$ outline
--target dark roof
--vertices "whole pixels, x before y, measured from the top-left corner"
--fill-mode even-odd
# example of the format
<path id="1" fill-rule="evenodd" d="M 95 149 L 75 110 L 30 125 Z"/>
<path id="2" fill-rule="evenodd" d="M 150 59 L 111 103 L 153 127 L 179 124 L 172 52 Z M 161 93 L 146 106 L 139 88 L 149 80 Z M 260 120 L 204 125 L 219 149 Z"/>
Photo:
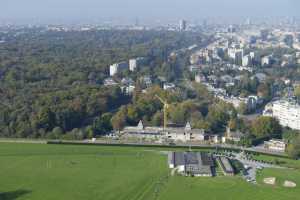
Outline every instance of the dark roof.
<path id="1" fill-rule="evenodd" d="M 205 165 L 213 167 L 214 165 L 214 161 L 212 155 L 207 153 L 201 152 L 201 155 L 202 165 Z"/>
<path id="2" fill-rule="evenodd" d="M 185 163 L 185 159 L 184 152 L 174 152 L 173 155 L 173 161 L 175 166 L 184 165 Z"/>
<path id="3" fill-rule="evenodd" d="M 185 158 L 187 166 L 189 164 L 198 164 L 199 162 L 198 156 L 197 154 L 199 153 L 195 152 L 187 152 Z"/>
<path id="4" fill-rule="evenodd" d="M 201 152 L 173 152 L 169 154 L 170 160 L 170 162 L 177 166 L 180 165 L 197 165 L 210 166 L 214 166 L 214 161 L 212 155 L 208 153 Z"/>
<path id="5" fill-rule="evenodd" d="M 221 162 L 221 166 L 226 173 L 234 173 L 234 170 L 228 158 L 224 157 L 220 157 L 219 160 Z"/>
<path id="6" fill-rule="evenodd" d="M 190 165 L 187 165 L 186 168 L 186 172 L 187 172 L 193 175 L 208 175 L 212 176 L 212 172 L 211 167 L 207 166 L 198 165 L 194 164 Z"/>
<path id="7" fill-rule="evenodd" d="M 168 156 L 168 160 L 169 164 L 174 164 L 175 167 L 182 165 L 186 166 L 185 167 L 185 171 L 190 174 L 195 175 L 202 175 L 200 174 L 207 175 L 212 175 L 212 173 L 211 168 L 214 167 L 214 161 L 212 155 L 207 153 L 201 152 L 170 152 Z"/>
<path id="8" fill-rule="evenodd" d="M 187 152 L 186 155 L 186 172 L 187 172 L 193 175 L 212 175 L 211 167 L 213 166 L 213 162 L 212 158 L 209 154 L 201 152 Z"/>

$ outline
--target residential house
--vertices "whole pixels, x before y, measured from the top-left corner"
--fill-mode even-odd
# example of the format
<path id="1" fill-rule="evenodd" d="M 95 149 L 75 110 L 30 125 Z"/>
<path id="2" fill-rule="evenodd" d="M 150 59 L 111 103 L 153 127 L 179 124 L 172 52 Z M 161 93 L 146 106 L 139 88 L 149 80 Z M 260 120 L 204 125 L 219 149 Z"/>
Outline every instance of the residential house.
<path id="1" fill-rule="evenodd" d="M 270 139 L 272 140 L 266 141 L 264 143 L 264 148 L 272 151 L 285 152 L 287 145 L 283 140 L 274 139 Z"/>

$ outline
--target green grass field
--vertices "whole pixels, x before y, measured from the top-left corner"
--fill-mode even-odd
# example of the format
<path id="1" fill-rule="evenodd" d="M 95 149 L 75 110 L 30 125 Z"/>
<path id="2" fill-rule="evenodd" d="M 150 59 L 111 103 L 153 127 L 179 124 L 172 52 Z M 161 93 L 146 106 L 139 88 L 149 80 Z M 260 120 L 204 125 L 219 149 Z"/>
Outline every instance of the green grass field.
<path id="1" fill-rule="evenodd" d="M 60 145 L 0 143 L 0 200 L 99 200 L 180 200 L 184 199 L 191 200 L 197 199 L 210 200 L 251 200 L 295 200 L 300 199 L 300 170 L 275 170 L 271 169 L 265 170 L 258 175 L 259 185 L 253 185 L 244 181 L 239 177 L 192 178 L 181 177 L 177 176 L 171 177 L 166 162 L 167 158 L 157 149 L 150 149 L 126 147 L 78 146 L 70 145 Z M 261 183 L 262 178 L 275 175 L 279 181 L 276 186 L 268 186 Z M 283 188 L 280 183 L 285 180 L 285 177 L 297 183 L 297 187 L 292 189 Z M 293 161 L 294 165 L 300 165 L 299 161 Z"/>

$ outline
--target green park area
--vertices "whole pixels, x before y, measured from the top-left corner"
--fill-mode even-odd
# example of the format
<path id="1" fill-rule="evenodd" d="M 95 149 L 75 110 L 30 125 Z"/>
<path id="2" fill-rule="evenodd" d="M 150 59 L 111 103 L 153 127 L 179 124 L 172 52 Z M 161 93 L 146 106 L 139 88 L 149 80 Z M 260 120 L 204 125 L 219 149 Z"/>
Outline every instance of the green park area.
<path id="1" fill-rule="evenodd" d="M 239 199 L 248 200 L 252 199 L 261 200 L 294 200 L 299 199 L 300 191 L 300 161 L 284 160 L 284 165 L 290 164 L 296 169 L 268 169 L 258 172 L 258 184 L 248 183 L 239 176 L 229 177 L 224 176 L 211 178 L 196 178 L 177 176 L 171 176 L 167 164 L 166 149 L 123 147 L 64 145 L 30 144 L 10 143 L 0 143 L 0 200 L 7 200 L 83 200 L 172 200 L 193 199 L 213 200 L 217 199 L 228 200 Z M 282 184 L 286 179 L 297 183 L 297 187 L 291 188 L 282 187 Z M 267 177 L 276 177 L 277 182 L 273 185 L 264 184 L 262 180 Z M 274 159 L 267 157 L 261 157 L 261 159 Z"/>

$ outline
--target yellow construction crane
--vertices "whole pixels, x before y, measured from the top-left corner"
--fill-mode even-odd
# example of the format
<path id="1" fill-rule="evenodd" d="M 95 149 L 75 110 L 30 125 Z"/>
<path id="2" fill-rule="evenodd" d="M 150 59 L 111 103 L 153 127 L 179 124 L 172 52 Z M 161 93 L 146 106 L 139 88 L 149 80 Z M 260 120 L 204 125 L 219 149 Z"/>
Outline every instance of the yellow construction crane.
<path id="1" fill-rule="evenodd" d="M 164 119 L 164 127 L 163 125 L 164 130 L 166 130 L 168 122 L 167 109 L 168 111 L 169 105 L 166 100 L 162 99 L 160 96 L 156 95 L 154 96 L 158 99 L 160 100 L 163 105 Z"/>

